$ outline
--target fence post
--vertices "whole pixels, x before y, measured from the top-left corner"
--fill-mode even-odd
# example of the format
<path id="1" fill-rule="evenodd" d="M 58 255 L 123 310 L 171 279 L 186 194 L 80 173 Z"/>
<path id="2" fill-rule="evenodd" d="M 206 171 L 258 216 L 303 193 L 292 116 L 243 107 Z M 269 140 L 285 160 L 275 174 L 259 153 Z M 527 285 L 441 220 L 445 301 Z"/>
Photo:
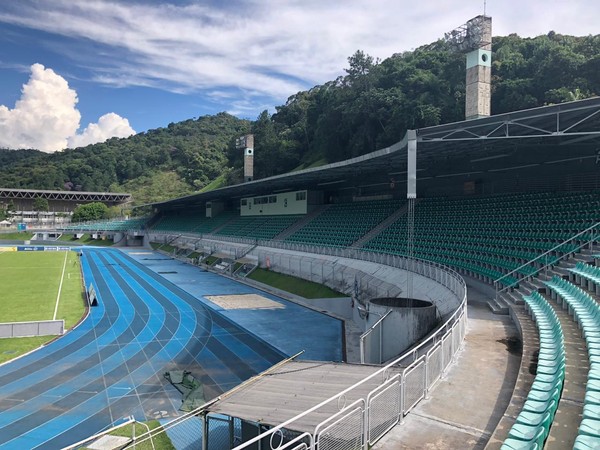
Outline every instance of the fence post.
<path id="1" fill-rule="evenodd" d="M 379 335 L 380 333 L 379 342 L 379 364 L 382 364 L 383 362 L 383 327 L 384 321 L 382 321 L 379 326 Z"/>
<path id="2" fill-rule="evenodd" d="M 208 421 L 208 414 L 206 414 L 208 413 L 202 414 L 202 424 L 203 428 L 202 439 L 202 450 L 208 450 L 208 436 L 209 432 Z"/>
<path id="3" fill-rule="evenodd" d="M 405 386 L 406 384 L 404 371 L 403 371 L 400 377 L 401 383 L 400 387 L 401 391 L 400 408 L 400 425 L 404 424 L 405 399 L 405 390 L 406 392 Z"/>

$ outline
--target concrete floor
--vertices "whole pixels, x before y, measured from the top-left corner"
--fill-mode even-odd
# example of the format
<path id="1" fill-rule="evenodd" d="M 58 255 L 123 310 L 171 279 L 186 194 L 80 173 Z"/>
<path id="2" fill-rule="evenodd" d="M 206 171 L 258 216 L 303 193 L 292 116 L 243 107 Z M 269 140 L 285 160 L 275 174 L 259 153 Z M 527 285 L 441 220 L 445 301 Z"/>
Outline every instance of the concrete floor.
<path id="1" fill-rule="evenodd" d="M 468 330 L 463 347 L 443 378 L 433 389 L 428 399 L 421 401 L 404 419 L 404 423 L 397 425 L 372 448 L 376 449 L 466 449 L 483 449 L 503 415 L 510 401 L 521 363 L 520 335 L 509 316 L 494 315 L 483 302 L 491 294 L 483 286 L 469 283 Z"/>

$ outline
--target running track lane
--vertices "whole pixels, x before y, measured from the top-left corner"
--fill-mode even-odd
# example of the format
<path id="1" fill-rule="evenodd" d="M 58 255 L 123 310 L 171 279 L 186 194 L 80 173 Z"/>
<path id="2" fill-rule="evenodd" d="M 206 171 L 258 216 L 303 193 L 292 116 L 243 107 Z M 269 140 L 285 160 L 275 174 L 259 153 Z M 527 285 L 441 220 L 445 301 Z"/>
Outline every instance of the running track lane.
<path id="1" fill-rule="evenodd" d="M 62 338 L 39 350 L 16 361 L 0 367 L 0 449 L 57 449 L 77 441 L 108 427 L 115 421 L 134 413 L 139 421 L 157 410 L 166 410 L 175 415 L 169 394 L 170 389 L 162 375 L 165 371 L 177 368 L 189 370 L 205 384 L 205 396 L 212 398 L 281 360 L 283 354 L 166 280 L 117 250 L 109 249 L 83 249 L 82 265 L 86 286 L 95 285 L 101 304 L 92 309 L 86 320 Z"/>

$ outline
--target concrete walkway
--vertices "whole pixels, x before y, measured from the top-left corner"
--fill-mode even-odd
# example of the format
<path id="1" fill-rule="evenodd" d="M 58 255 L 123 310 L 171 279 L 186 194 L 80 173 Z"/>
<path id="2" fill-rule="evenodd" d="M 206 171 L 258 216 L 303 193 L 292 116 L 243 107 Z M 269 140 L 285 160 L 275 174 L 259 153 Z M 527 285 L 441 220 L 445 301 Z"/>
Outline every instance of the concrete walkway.
<path id="1" fill-rule="evenodd" d="M 583 407 L 587 377 L 589 366 L 588 357 L 584 339 L 582 338 L 576 322 L 573 321 L 571 316 L 552 299 L 546 297 L 549 303 L 555 310 L 560 321 L 565 341 L 565 352 L 566 360 L 565 379 L 561 398 L 545 446 L 546 450 L 559 450 L 572 448 L 577 434 L 577 430 L 582 418 Z"/>
<path id="2" fill-rule="evenodd" d="M 466 449 L 483 449 L 509 404 L 521 362 L 520 335 L 509 316 L 493 315 L 485 303 L 490 294 L 484 287 L 469 282 L 468 330 L 462 349 L 442 380 L 433 389 L 429 398 L 422 401 L 404 418 L 404 423 L 396 426 L 375 445 L 373 449 Z"/>

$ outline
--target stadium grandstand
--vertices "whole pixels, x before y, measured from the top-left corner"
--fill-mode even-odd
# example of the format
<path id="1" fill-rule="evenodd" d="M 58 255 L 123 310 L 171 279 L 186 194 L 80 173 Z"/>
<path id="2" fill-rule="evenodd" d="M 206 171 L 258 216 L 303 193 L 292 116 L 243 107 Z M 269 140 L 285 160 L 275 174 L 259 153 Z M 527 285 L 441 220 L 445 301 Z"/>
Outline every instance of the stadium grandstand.
<path id="1" fill-rule="evenodd" d="M 70 191 L 0 188 L 0 207 L 9 210 L 12 222 L 38 226 L 54 226 L 68 224 L 75 208 L 80 205 L 96 202 L 102 202 L 108 206 L 123 205 L 131 202 L 131 195 L 126 193 Z M 38 198 L 47 201 L 48 211 L 36 210 L 35 203 Z"/>
<path id="2" fill-rule="evenodd" d="M 121 221 L 99 223 L 97 231 L 126 233 L 138 239 L 119 242 L 158 247 L 183 261 L 242 280 L 257 266 L 326 284 L 349 296 L 343 310 L 321 302 L 315 307 L 345 318 L 346 328 L 359 327 L 360 339 L 353 341 L 346 330 L 345 363 L 318 363 L 292 357 L 172 423 L 171 433 L 202 416 L 201 432 L 190 432 L 204 448 L 369 448 L 499 448 L 600 448 L 600 309 L 599 305 L 600 221 L 600 97 L 584 100 L 409 131 L 396 145 L 353 159 L 153 204 L 153 217 L 125 223 Z M 416 309 L 421 300 L 434 308 L 433 326 L 401 347 L 399 330 L 426 322 L 425 313 L 415 312 L 410 325 L 395 322 L 394 308 L 405 308 Z M 516 362 L 496 367 L 498 338 L 511 343 Z M 406 199 L 410 189 L 410 153 L 416 154 L 416 200 Z M 475 344 L 482 335 L 488 335 L 490 346 Z M 407 413 L 414 408 L 423 408 L 413 417 Z M 483 315 L 490 320 L 480 329 Z M 422 422 L 435 416 L 438 422 Z"/>
<path id="3" fill-rule="evenodd" d="M 79 247 L 89 306 L 87 317 L 63 338 L 0 368 L 0 448 L 101 448 L 110 441 L 113 448 L 170 448 L 303 450 L 408 449 L 600 449 L 600 97 L 491 116 L 491 18 L 483 15 L 445 36 L 452 49 L 467 53 L 465 121 L 407 131 L 397 144 L 356 158 L 258 180 L 253 179 L 253 137 L 238 139 L 244 154 L 244 183 L 152 204 L 152 216 L 61 226 L 63 233 L 88 233 L 114 242 L 117 248 Z M 306 299 L 257 281 L 252 274 L 274 272 L 328 286 L 341 298 Z M 139 435 L 136 423 L 148 430 Z"/>

